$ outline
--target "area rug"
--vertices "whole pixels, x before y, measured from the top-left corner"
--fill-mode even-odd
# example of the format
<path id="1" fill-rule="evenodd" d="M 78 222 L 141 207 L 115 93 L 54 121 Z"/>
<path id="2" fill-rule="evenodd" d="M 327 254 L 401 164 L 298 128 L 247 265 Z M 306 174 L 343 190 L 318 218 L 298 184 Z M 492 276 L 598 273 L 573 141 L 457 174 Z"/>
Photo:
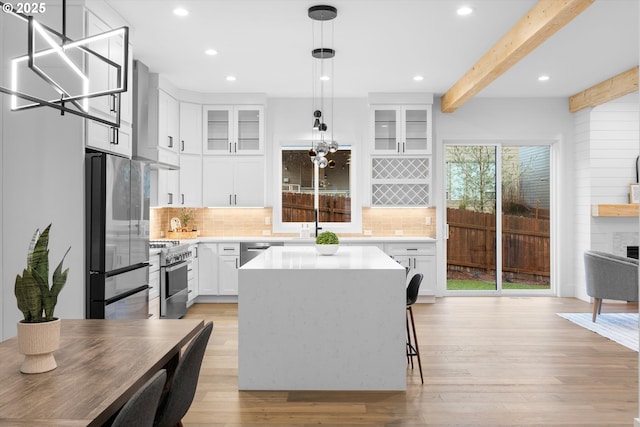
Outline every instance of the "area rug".
<path id="1" fill-rule="evenodd" d="M 607 313 L 598 315 L 596 323 L 592 323 L 592 313 L 556 313 L 560 316 L 580 326 L 595 332 L 628 348 L 633 350 L 638 351 L 639 340 L 638 317 L 637 313 Z"/>

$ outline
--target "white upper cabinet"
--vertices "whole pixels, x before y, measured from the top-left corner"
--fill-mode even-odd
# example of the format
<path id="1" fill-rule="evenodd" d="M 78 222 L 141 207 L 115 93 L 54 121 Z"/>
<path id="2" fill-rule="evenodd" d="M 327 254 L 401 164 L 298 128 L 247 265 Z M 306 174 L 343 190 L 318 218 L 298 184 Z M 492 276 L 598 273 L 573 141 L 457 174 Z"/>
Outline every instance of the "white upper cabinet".
<path id="1" fill-rule="evenodd" d="M 198 155 L 181 154 L 180 157 L 179 183 L 180 189 L 180 199 L 177 204 L 187 207 L 202 207 L 202 158 Z"/>
<path id="2" fill-rule="evenodd" d="M 264 107 L 259 105 L 218 106 L 208 105 L 203 108 L 203 130 L 205 137 L 203 147 L 203 154 L 237 155 L 242 154 L 262 154 L 264 147 Z"/>
<path id="3" fill-rule="evenodd" d="M 232 159 L 216 156 L 203 156 L 203 205 L 209 207 L 264 207 L 264 173 L 265 163 L 264 156 L 239 156 Z"/>
<path id="4" fill-rule="evenodd" d="M 374 105 L 371 109 L 371 115 L 373 142 L 373 152 L 377 154 L 394 154 L 398 155 L 409 154 L 430 154 L 432 149 L 432 114 L 431 105 L 409 105 L 405 106 L 395 105 Z"/>
<path id="5" fill-rule="evenodd" d="M 179 130 L 180 134 L 180 147 L 179 145 L 180 154 L 202 154 L 202 106 L 199 104 L 184 102 L 180 102 L 179 107 L 180 126 Z"/>
<path id="6" fill-rule="evenodd" d="M 117 94 L 89 98 L 89 114 L 112 122 L 116 121 L 118 109 L 120 112 L 120 129 L 91 119 L 87 119 L 86 136 L 86 146 L 92 148 L 129 157 L 132 155 L 131 135 L 132 115 L 132 48 L 129 44 L 127 62 L 128 69 L 127 78 L 127 91 Z M 117 87 L 117 71 L 95 55 L 87 55 L 86 70 L 89 80 L 89 93 L 111 90 Z M 123 40 L 117 37 L 110 37 L 91 42 L 87 47 L 102 56 L 120 64 L 124 53 Z M 105 33 L 113 28 L 91 12 L 86 10 L 86 35 L 88 36 Z"/>
<path id="7" fill-rule="evenodd" d="M 178 170 L 169 170 L 165 169 L 151 170 L 151 206 L 158 207 L 181 207 L 180 198 L 180 178 Z"/>
<path id="8" fill-rule="evenodd" d="M 94 120 L 87 120 L 85 145 L 88 147 L 121 155 L 126 157 L 130 157 L 132 152 L 132 147 L 131 126 L 123 126 L 116 128 Z"/>
<path id="9" fill-rule="evenodd" d="M 180 114 L 178 101 L 160 88 L 158 91 L 158 147 L 177 153 L 179 150 L 179 118 Z"/>

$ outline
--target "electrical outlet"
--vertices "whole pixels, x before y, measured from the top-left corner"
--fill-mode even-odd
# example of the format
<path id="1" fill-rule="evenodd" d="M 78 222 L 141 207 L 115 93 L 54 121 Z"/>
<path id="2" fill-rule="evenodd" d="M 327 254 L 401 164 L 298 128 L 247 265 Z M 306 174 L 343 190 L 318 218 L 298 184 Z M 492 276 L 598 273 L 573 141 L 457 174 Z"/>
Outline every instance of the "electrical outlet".
<path id="1" fill-rule="evenodd" d="M 266 217 L 264 218 L 265 224 L 265 225 L 269 225 L 271 224 L 271 220 L 270 217 Z"/>
<path id="2" fill-rule="evenodd" d="M 427 216 L 425 219 L 425 223 L 426 225 L 430 225 L 432 224 L 432 220 L 430 216 Z"/>
<path id="3" fill-rule="evenodd" d="M 372 236 L 372 230 L 364 230 L 364 235 L 367 236 Z"/>
<path id="4" fill-rule="evenodd" d="M 262 233 L 263 236 L 269 236 L 271 235 L 271 231 L 269 230 L 263 230 Z"/>
<path id="5" fill-rule="evenodd" d="M 395 235 L 398 236 L 402 236 L 403 234 L 403 230 L 395 230 Z"/>

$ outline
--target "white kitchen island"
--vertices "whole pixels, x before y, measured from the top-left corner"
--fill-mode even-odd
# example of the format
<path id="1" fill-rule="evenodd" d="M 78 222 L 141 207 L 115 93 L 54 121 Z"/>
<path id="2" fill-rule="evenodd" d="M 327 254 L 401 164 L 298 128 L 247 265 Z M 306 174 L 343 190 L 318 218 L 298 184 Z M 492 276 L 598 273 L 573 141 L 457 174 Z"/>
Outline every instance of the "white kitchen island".
<path id="1" fill-rule="evenodd" d="M 292 247 L 272 247 L 239 269 L 238 319 L 239 325 L 239 359 L 238 384 L 240 390 L 406 390 L 406 270 L 378 248 L 370 246 L 341 246 L 334 256 L 317 255 L 314 246 Z"/>

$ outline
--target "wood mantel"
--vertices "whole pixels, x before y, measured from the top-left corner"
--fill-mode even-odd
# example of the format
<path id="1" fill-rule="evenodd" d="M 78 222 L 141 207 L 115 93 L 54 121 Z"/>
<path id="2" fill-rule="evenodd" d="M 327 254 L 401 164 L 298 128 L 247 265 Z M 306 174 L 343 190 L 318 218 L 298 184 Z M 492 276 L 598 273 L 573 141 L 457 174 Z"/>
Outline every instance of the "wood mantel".
<path id="1" fill-rule="evenodd" d="M 595 217 L 635 217 L 639 216 L 640 208 L 640 204 L 598 204 L 596 205 L 592 205 L 592 211 L 591 215 Z"/>

